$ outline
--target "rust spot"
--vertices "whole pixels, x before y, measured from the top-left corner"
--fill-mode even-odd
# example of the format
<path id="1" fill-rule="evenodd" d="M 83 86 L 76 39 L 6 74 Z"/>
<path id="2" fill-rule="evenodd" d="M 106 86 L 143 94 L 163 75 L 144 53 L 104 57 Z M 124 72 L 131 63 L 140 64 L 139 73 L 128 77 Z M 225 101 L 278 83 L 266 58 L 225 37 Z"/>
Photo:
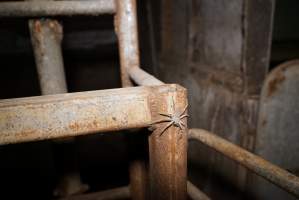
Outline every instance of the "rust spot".
<path id="1" fill-rule="evenodd" d="M 280 71 L 279 71 L 274 78 L 269 81 L 269 83 L 267 92 L 267 96 L 269 97 L 273 95 L 277 90 L 282 83 L 285 79 L 285 78 L 284 74 Z"/>
<path id="2" fill-rule="evenodd" d="M 69 128 L 75 131 L 79 129 L 79 127 L 80 127 L 78 123 L 75 122 L 75 123 L 69 125 Z"/>
<path id="3" fill-rule="evenodd" d="M 39 20 L 36 20 L 34 23 L 34 28 L 36 32 L 40 33 L 41 31 L 41 24 Z"/>
<path id="4" fill-rule="evenodd" d="M 94 120 L 93 122 L 93 126 L 96 127 L 100 126 L 99 125 L 98 121 Z"/>

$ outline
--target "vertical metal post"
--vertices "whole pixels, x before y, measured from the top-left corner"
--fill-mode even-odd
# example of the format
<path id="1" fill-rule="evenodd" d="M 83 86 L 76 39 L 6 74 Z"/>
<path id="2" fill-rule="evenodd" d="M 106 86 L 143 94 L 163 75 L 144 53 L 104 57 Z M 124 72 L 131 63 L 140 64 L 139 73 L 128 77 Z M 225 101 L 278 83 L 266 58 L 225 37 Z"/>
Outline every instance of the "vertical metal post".
<path id="1" fill-rule="evenodd" d="M 161 132 L 167 124 L 168 122 L 163 123 L 159 123 L 149 138 L 150 168 L 150 177 L 151 199 L 156 200 L 185 200 L 187 191 L 187 180 L 186 182 L 187 174 L 187 125 L 181 131 L 180 128 L 173 125 L 166 129 L 163 133 Z M 186 90 L 177 85 L 172 93 L 171 91 L 167 96 L 164 96 L 164 102 L 152 102 L 153 104 L 157 103 L 157 109 L 153 115 L 157 120 L 162 118 L 156 113 L 165 113 L 172 114 L 175 112 L 182 112 L 187 103 Z M 188 121 L 184 117 L 183 122 L 185 123 Z"/>
<path id="2" fill-rule="evenodd" d="M 116 0 L 115 30 L 118 37 L 119 52 L 120 56 L 121 80 L 123 87 L 129 87 L 133 85 L 128 72 L 130 68 L 140 67 L 139 52 L 138 36 L 137 23 L 137 15 L 136 0 Z M 130 183 L 130 188 L 133 200 L 145 200 L 147 195 L 146 194 L 146 183 L 147 175 L 146 164 L 144 160 L 137 155 L 131 155 L 130 166 L 129 165 Z M 128 143 L 130 147 L 130 152 L 134 152 L 134 143 L 137 143 L 131 140 L 135 139 L 128 138 Z"/>
<path id="3" fill-rule="evenodd" d="M 121 69 L 121 75 L 122 85 L 125 87 L 132 86 L 132 83 L 127 72 L 129 68 L 138 67 L 140 66 L 139 53 L 138 35 L 137 24 L 137 19 L 136 0 L 116 0 L 116 6 L 115 27 L 118 38 L 119 49 Z"/>
<path id="4" fill-rule="evenodd" d="M 67 93 L 67 86 L 65 76 L 61 43 L 63 36 L 63 29 L 61 24 L 57 20 L 49 19 L 31 19 L 29 22 L 29 26 L 34 54 L 40 85 L 42 95 L 65 93 Z M 60 181 L 54 192 L 54 195 L 59 196 L 67 196 L 85 191 L 89 187 L 86 185 L 81 183 L 80 173 L 79 173 L 77 160 L 74 149 L 75 148 L 74 139 L 70 139 L 54 143 L 54 153 L 56 149 L 64 150 L 61 152 L 55 153 L 55 158 L 58 164 L 61 171 Z M 71 149 L 67 151 L 66 147 Z"/>
<path id="5" fill-rule="evenodd" d="M 40 82 L 41 91 L 43 95 L 63 93 L 67 93 L 67 89 L 63 64 L 63 60 L 61 46 L 62 34 L 62 27 L 58 21 L 49 19 L 36 20 L 29 20 L 29 25 L 34 54 L 39 78 Z"/>

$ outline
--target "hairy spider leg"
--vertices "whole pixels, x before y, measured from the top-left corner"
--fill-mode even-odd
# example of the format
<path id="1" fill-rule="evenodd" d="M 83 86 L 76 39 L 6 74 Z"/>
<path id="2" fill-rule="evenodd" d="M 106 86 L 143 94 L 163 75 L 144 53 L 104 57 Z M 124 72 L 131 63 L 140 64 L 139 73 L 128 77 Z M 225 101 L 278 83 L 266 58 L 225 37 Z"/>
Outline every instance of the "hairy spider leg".
<path id="1" fill-rule="evenodd" d="M 161 119 L 157 121 L 156 121 L 150 124 L 153 125 L 159 123 L 167 122 L 171 122 L 173 120 L 169 119 Z"/>
<path id="2" fill-rule="evenodd" d="M 161 137 L 165 131 L 175 122 L 171 121 L 162 129 L 162 130 L 160 134 Z"/>
<path id="3" fill-rule="evenodd" d="M 190 117 L 189 116 L 188 114 L 183 114 L 185 115 L 180 116 L 180 119 L 182 119 L 186 117 Z"/>
<path id="4" fill-rule="evenodd" d="M 172 118 L 172 115 L 171 114 L 159 113 L 159 115 L 167 117 Z"/>
<path id="5" fill-rule="evenodd" d="M 187 126 L 183 123 L 185 122 L 179 122 L 179 126 L 181 131 L 183 129 L 183 125 L 185 127 Z"/>
<path id="6" fill-rule="evenodd" d="M 188 105 L 188 103 L 180 114 L 180 116 L 184 114 L 186 112 Z"/>

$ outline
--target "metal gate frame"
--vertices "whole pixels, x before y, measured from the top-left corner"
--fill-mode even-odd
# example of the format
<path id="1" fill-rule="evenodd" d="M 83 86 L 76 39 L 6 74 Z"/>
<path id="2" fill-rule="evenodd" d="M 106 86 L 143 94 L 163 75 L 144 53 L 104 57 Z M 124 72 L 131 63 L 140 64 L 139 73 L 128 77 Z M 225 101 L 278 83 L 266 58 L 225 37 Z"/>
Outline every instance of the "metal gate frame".
<path id="1" fill-rule="evenodd" d="M 32 141 L 60 138 L 98 133 L 108 133 L 114 131 L 141 128 L 151 128 L 152 132 L 149 137 L 150 169 L 150 199 L 172 199 L 181 200 L 186 199 L 187 189 L 187 120 L 183 115 L 188 104 L 186 90 L 181 86 L 173 84 L 165 84 L 149 74 L 140 68 L 137 28 L 136 0 L 98 0 L 96 1 L 54 1 L 0 2 L 0 17 L 35 17 L 85 15 L 116 14 L 115 21 L 116 32 L 118 36 L 121 66 L 121 78 L 123 87 L 129 88 L 96 91 L 50 95 L 35 97 L 0 100 L 0 145 Z M 299 197 L 299 178 L 243 149 L 205 131 L 192 129 L 189 133 L 189 139 L 195 139 L 207 145 L 232 159 L 298 197 Z M 188 181 L 188 194 L 195 199 L 209 199 L 196 188 Z M 128 194 L 127 188 L 122 188 L 123 194 Z M 130 87 L 135 83 L 142 87 Z M 163 120 L 161 115 L 167 116 Z M 181 127 L 182 122 L 186 127 Z M 110 194 L 115 195 L 117 191 Z"/>

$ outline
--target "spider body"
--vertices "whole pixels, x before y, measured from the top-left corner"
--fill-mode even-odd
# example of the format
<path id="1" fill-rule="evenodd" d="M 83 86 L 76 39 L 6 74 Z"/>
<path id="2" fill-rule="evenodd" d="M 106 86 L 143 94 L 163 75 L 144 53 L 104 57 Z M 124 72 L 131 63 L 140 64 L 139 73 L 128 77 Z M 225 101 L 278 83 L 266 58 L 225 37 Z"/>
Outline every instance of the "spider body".
<path id="1" fill-rule="evenodd" d="M 188 106 L 187 104 L 186 107 L 182 110 L 184 111 L 179 111 L 175 109 L 174 113 L 172 114 L 159 113 L 159 115 L 166 117 L 165 119 L 162 119 L 155 122 L 152 124 L 166 123 L 167 121 L 167 124 L 165 126 L 161 131 L 160 136 L 172 125 L 179 128 L 179 130 L 183 130 L 184 127 L 186 127 L 186 125 L 183 121 L 183 119 L 189 117 L 187 116 L 189 115 L 185 114 Z"/>

